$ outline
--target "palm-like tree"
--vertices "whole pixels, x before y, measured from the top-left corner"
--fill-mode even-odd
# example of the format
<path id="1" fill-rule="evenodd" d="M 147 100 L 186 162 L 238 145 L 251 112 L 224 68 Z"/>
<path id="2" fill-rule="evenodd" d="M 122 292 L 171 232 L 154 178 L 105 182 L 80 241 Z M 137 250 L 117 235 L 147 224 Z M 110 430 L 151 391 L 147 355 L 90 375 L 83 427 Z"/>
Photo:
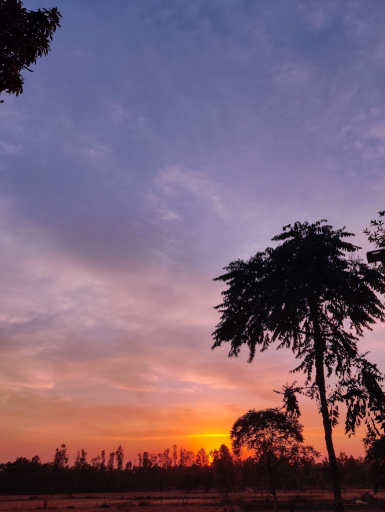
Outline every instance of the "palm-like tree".
<path id="1" fill-rule="evenodd" d="M 347 404 L 346 433 L 352 433 L 364 418 L 371 429 L 379 423 L 385 427 L 385 396 L 381 387 L 383 377 L 375 365 L 370 363 L 358 350 L 357 342 L 376 321 L 385 321 L 384 307 L 377 294 L 385 292 L 385 276 L 378 269 L 363 262 L 353 254 L 360 248 L 344 240 L 352 235 L 343 229 L 335 230 L 322 220 L 313 224 L 299 222 L 286 226 L 281 234 L 272 239 L 280 245 L 258 253 L 247 261 L 238 260 L 225 267 L 226 273 L 215 279 L 224 282 L 229 286 L 223 293 L 223 302 L 216 307 L 222 315 L 214 333 L 214 348 L 221 346 L 223 342 L 230 342 L 230 357 L 238 355 L 244 343 L 249 348 L 249 363 L 255 358 L 257 350 L 265 351 L 273 342 L 277 342 L 277 348 L 290 348 L 300 363 L 293 371 L 305 373 L 306 381 L 302 387 L 288 386 L 284 388 L 284 401 L 289 412 L 299 415 L 297 394 L 304 394 L 316 400 L 322 417 L 330 468 L 334 486 L 335 510 L 343 510 L 340 477 L 332 439 L 332 428 L 338 421 L 338 402 Z M 337 385 L 327 394 L 326 381 L 331 376 Z"/>

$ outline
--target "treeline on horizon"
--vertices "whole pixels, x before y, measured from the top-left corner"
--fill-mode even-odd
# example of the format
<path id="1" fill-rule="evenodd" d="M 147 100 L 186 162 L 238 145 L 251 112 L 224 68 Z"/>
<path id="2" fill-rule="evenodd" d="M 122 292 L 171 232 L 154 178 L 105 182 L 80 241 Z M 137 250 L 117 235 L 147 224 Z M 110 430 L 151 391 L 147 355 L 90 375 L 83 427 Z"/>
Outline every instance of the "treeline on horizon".
<path id="1" fill-rule="evenodd" d="M 242 458 L 236 457 L 226 445 L 207 453 L 203 448 L 196 453 L 181 448 L 178 454 L 177 446 L 158 454 L 146 452 L 138 455 L 138 459 L 124 463 L 124 449 L 120 446 L 106 457 L 105 451 L 88 463 L 86 450 L 79 451 L 73 465 L 70 466 L 65 444 L 57 448 L 52 462 L 42 463 L 39 456 L 35 456 L 31 459 L 19 457 L 13 462 L 0 464 L 0 494 L 5 495 L 21 495 L 91 493 L 141 491 L 157 491 L 178 490 L 187 492 L 200 491 L 228 492 L 245 489 L 261 492 L 270 488 L 265 466 L 252 457 Z M 277 490 L 331 489 L 333 485 L 330 473 L 328 459 L 320 461 L 293 465 L 288 464 L 281 469 L 276 481 Z M 369 462 L 362 457 L 355 458 L 341 452 L 338 461 L 344 488 L 379 488 L 378 476 Z"/>

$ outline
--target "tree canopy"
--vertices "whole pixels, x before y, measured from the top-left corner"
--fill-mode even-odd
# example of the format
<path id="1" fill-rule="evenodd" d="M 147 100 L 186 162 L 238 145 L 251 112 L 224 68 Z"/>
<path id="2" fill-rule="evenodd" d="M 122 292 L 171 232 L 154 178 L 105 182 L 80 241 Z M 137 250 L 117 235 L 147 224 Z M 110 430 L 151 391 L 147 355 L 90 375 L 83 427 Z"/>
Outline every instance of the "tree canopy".
<path id="1" fill-rule="evenodd" d="M 270 408 L 257 411 L 253 409 L 249 411 L 235 421 L 231 431 L 230 436 L 234 453 L 238 454 L 242 448 L 253 451 L 257 459 L 265 461 L 267 464 L 271 460 L 279 461 L 286 460 L 292 462 L 299 462 L 301 458 L 312 457 L 317 457 L 317 452 L 311 447 L 304 446 L 304 439 L 302 433 L 303 427 L 295 416 L 291 416 L 286 414 L 277 408 Z"/>
<path id="2" fill-rule="evenodd" d="M 4 92 L 18 95 L 23 92 L 24 79 L 21 74 L 22 70 L 33 71 L 28 67 L 36 62 L 38 58 L 49 53 L 53 34 L 60 25 L 59 23 L 61 15 L 56 7 L 49 9 L 43 8 L 36 11 L 28 11 L 20 0 L 0 0 L 0 94 Z"/>
<path id="3" fill-rule="evenodd" d="M 302 433 L 303 427 L 295 416 L 286 414 L 277 408 L 258 410 L 251 410 L 241 417 L 237 419 L 232 428 L 230 436 L 234 453 L 239 454 L 243 448 L 253 452 L 257 463 L 261 464 L 269 476 L 270 486 L 274 501 L 275 509 L 277 509 L 276 484 L 276 479 L 292 469 L 293 465 L 308 463 L 313 463 L 319 455 L 313 447 L 305 445 Z"/>
<path id="4" fill-rule="evenodd" d="M 384 488 L 385 480 L 385 435 L 380 435 L 372 431 L 367 433 L 367 436 L 363 439 L 366 453 L 365 461 L 370 464 L 372 472 L 373 484 L 374 491 L 377 492 L 380 487 Z"/>
<path id="5" fill-rule="evenodd" d="M 256 357 L 257 349 L 263 352 L 275 341 L 278 349 L 287 348 L 292 350 L 299 362 L 293 373 L 303 372 L 306 377 L 305 386 L 299 387 L 295 385 L 284 387 L 284 401 L 289 412 L 299 415 L 298 392 L 316 400 L 323 419 L 330 466 L 335 482 L 335 495 L 336 503 L 341 501 L 340 479 L 332 439 L 332 427 L 338 422 L 338 403 L 342 402 L 348 405 L 345 426 L 347 433 L 352 433 L 364 418 L 372 429 L 377 423 L 385 427 L 385 397 L 381 385 L 384 378 L 375 364 L 370 363 L 358 349 L 358 341 L 376 322 L 385 320 L 384 307 L 378 295 L 385 293 L 385 276 L 376 267 L 366 264 L 354 254 L 360 248 L 345 240 L 355 235 L 342 229 L 335 230 L 323 220 L 312 224 L 298 222 L 283 228 L 283 232 L 272 239 L 278 246 L 258 253 L 247 261 L 237 260 L 225 267 L 226 273 L 214 279 L 228 284 L 223 294 L 223 302 L 215 307 L 221 312 L 221 319 L 214 332 L 214 348 L 228 342 L 230 346 L 229 357 L 238 356 L 243 345 L 247 345 L 250 363 Z M 326 380 L 332 376 L 336 385 L 327 393 Z"/>

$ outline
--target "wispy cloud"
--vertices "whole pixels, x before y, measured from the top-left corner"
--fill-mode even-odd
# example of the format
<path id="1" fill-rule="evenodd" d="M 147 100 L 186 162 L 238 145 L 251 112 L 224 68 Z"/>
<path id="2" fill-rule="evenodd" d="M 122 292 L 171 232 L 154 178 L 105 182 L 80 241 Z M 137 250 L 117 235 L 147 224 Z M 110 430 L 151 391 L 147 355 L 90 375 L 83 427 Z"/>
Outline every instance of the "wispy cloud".
<path id="1" fill-rule="evenodd" d="M 22 145 L 18 144 L 12 144 L 2 141 L 0 141 L 0 155 L 21 155 L 23 151 Z"/>
<path id="2" fill-rule="evenodd" d="M 154 179 L 154 184 L 151 191 L 145 195 L 145 199 L 149 207 L 155 211 L 160 219 L 165 220 L 175 220 L 181 217 L 185 208 L 186 203 L 202 202 L 205 208 L 221 219 L 226 220 L 229 214 L 221 184 L 217 183 L 206 173 L 195 171 L 188 171 L 179 166 L 175 166 L 159 171 Z"/>

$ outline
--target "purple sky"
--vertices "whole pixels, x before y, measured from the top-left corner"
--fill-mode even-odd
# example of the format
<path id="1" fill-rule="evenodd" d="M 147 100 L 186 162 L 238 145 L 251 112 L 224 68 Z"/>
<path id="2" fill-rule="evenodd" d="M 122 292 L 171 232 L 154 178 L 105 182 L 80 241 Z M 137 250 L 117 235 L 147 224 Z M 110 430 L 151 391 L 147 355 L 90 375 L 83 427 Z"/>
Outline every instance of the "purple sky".
<path id="1" fill-rule="evenodd" d="M 232 422 L 248 409 L 279 404 L 272 390 L 293 379 L 287 372 L 294 364 L 290 353 L 270 351 L 248 366 L 245 353 L 239 360 L 228 360 L 225 348 L 211 352 L 211 334 L 219 318 L 213 308 L 220 300 L 220 284 L 211 282 L 232 259 L 248 257 L 267 246 L 284 225 L 297 221 L 327 219 L 333 225 L 357 233 L 355 243 L 363 245 L 362 256 L 370 248 L 361 232 L 385 205 L 385 32 L 385 4 L 376 0 L 346 1 L 148 0 L 75 0 L 25 0 L 27 9 L 57 6 L 63 15 L 62 26 L 54 36 L 50 56 L 39 60 L 34 73 L 25 72 L 24 94 L 16 98 L 4 95 L 0 111 L 0 206 L 1 288 L 0 339 L 1 461 L 37 453 L 48 460 L 58 444 L 66 442 L 73 453 L 83 446 L 94 457 L 98 449 L 114 449 L 121 442 L 129 455 L 145 449 L 157 451 L 177 443 L 187 448 L 213 448 L 224 442 Z M 384 329 L 379 326 L 361 344 L 385 372 Z M 308 441 L 323 449 L 321 430 L 314 404 L 304 405 Z M 336 449 L 361 454 L 360 434 L 354 442 L 337 435 Z"/>

